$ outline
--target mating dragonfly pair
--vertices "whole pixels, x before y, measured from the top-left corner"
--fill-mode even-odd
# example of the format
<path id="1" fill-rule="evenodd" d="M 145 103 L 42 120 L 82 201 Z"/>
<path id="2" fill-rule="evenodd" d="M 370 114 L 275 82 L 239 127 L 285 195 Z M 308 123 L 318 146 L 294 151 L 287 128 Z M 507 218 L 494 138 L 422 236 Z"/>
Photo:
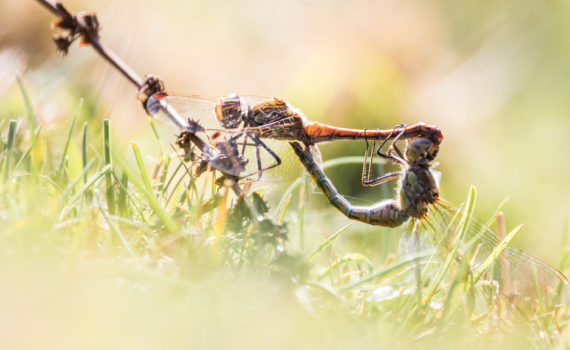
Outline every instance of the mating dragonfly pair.
<path id="1" fill-rule="evenodd" d="M 436 157 L 443 138 L 441 131 L 435 126 L 421 123 L 406 127 L 398 126 L 390 130 L 364 130 L 340 128 L 308 120 L 300 111 L 282 99 L 232 95 L 219 99 L 207 97 L 170 94 L 159 92 L 150 97 L 146 104 L 147 111 L 154 116 L 165 116 L 177 125 L 182 131 L 177 143 L 188 153 L 192 144 L 200 149 L 201 169 L 209 167 L 238 182 L 259 180 L 272 170 L 279 167 L 283 161 L 283 153 L 277 149 L 291 149 L 332 205 L 349 218 L 373 225 L 396 227 L 411 219 L 425 231 L 449 245 L 457 234 L 457 227 L 451 224 L 462 214 L 440 198 L 437 182 L 430 168 L 432 162 Z M 365 140 L 366 146 L 362 175 L 362 185 L 373 186 L 391 180 L 399 180 L 399 200 L 385 199 L 372 206 L 353 206 L 340 194 L 323 172 L 317 144 L 336 140 Z M 541 295 L 544 299 L 549 292 L 567 284 L 566 278 L 558 270 L 519 250 L 507 246 L 502 253 L 501 266 L 503 276 L 509 274 L 510 293 Z M 474 262 L 479 263 L 491 254 L 500 243 L 494 231 L 470 218 L 466 223 L 464 237 L 467 246 L 476 247 Z M 374 154 L 401 165 L 401 171 L 384 175 L 374 179 L 370 177 Z M 397 140 L 407 140 L 403 152 L 397 145 Z M 387 142 L 391 142 L 386 152 L 382 151 Z M 377 150 L 376 141 L 383 141 Z M 374 142 L 371 150 L 368 141 Z"/>
<path id="2" fill-rule="evenodd" d="M 274 179 L 284 177 L 272 170 L 280 166 L 289 155 L 287 143 L 274 141 L 298 141 L 310 147 L 315 156 L 320 157 L 316 144 L 338 140 L 387 140 L 401 134 L 401 138 L 429 137 L 438 146 L 444 137 L 437 127 L 422 123 L 394 130 L 363 130 L 339 128 L 316 122 L 311 122 L 298 110 L 285 101 L 277 98 L 270 99 L 257 96 L 243 96 L 233 95 L 220 99 L 209 97 L 156 93 L 148 99 L 146 105 L 147 110 L 152 116 L 166 117 L 175 123 L 182 132 L 177 143 L 186 151 L 191 144 L 196 144 L 195 134 L 202 135 L 207 139 L 208 147 L 202 144 L 198 145 L 203 154 L 202 159 L 215 169 L 226 175 L 233 176 L 242 183 L 260 180 L 268 174 Z"/>

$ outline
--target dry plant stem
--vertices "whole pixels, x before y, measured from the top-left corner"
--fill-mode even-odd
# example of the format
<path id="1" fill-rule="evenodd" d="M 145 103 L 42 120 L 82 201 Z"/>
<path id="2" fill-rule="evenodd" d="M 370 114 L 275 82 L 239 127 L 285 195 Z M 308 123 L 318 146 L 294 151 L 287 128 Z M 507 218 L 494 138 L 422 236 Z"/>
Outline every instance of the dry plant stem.
<path id="1" fill-rule="evenodd" d="M 102 45 L 95 34 L 86 27 L 82 26 L 81 21 L 77 21 L 77 23 L 83 36 L 87 39 L 86 42 L 90 44 L 100 55 L 117 69 L 138 88 L 142 87 L 144 80 L 139 76 L 115 54 L 110 50 Z M 36 0 L 53 13 L 59 17 L 64 17 L 69 14 L 65 12 L 58 6 L 62 6 L 61 3 L 56 4 L 49 0 Z"/>
<path id="2" fill-rule="evenodd" d="M 91 41 L 90 37 L 90 42 L 96 51 L 110 63 L 114 66 L 128 79 L 139 88 L 141 88 L 143 84 L 143 80 L 131 69 L 111 51 L 106 48 L 100 44 L 98 40 Z"/>
<path id="3" fill-rule="evenodd" d="M 136 86 L 139 92 L 139 98 L 144 105 L 146 98 L 156 91 L 147 92 L 145 88 L 156 86 L 160 86 L 160 90 L 165 89 L 158 77 L 149 76 L 144 80 L 137 74 L 113 52 L 101 44 L 98 38 L 97 28 L 88 27 L 86 21 L 82 21 L 80 16 L 76 16 L 67 11 L 60 2 L 55 3 L 50 0 L 36 0 L 42 5 L 62 20 L 67 20 L 72 23 L 76 32 L 83 38 L 83 42 L 92 46 L 98 54 L 118 70 L 130 81 Z M 196 145 L 202 152 L 208 147 L 197 135 L 192 134 L 188 136 L 190 141 Z M 169 108 L 163 108 L 163 111 L 171 120 L 175 124 L 181 129 L 184 129 L 184 125 L 180 125 L 177 118 L 175 118 Z M 242 191 L 235 180 L 232 188 L 236 195 L 241 195 Z M 141 98 L 141 91 L 144 91 L 144 98 Z"/>
<path id="4" fill-rule="evenodd" d="M 508 267 L 505 255 L 501 254 L 499 258 L 501 269 L 501 274 L 502 278 L 501 282 L 503 287 L 503 291 L 508 295 L 512 292 L 509 283 L 508 285 L 509 278 L 509 274 Z M 496 220 L 497 226 L 497 237 L 500 242 L 505 238 L 506 234 L 506 224 L 504 214 L 502 211 L 498 213 Z"/>

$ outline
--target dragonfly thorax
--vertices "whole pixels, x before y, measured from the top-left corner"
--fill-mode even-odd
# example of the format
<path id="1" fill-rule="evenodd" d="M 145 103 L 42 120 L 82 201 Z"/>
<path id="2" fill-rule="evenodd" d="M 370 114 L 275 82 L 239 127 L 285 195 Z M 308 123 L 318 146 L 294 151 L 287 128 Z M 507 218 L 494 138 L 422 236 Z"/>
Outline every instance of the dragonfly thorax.
<path id="1" fill-rule="evenodd" d="M 293 116 L 295 113 L 286 101 L 278 98 L 268 99 L 250 106 L 242 96 L 232 94 L 222 99 L 216 104 L 215 109 L 216 116 L 221 126 L 227 129 L 234 129 L 240 127 L 240 123 L 245 127 L 254 127 L 266 125 Z"/>
<path id="2" fill-rule="evenodd" d="M 294 113 L 287 102 L 283 100 L 278 98 L 273 99 L 265 100 L 253 106 L 251 111 L 251 115 L 248 116 L 248 122 L 249 126 L 259 126 L 267 124 L 290 117 L 294 116 Z"/>
<path id="3" fill-rule="evenodd" d="M 402 179 L 402 183 L 400 191 L 400 202 L 402 206 L 402 210 L 409 216 L 415 218 L 422 218 L 426 216 L 430 205 L 436 203 L 439 198 L 439 189 L 435 179 L 429 167 L 414 164 L 406 171 Z"/>

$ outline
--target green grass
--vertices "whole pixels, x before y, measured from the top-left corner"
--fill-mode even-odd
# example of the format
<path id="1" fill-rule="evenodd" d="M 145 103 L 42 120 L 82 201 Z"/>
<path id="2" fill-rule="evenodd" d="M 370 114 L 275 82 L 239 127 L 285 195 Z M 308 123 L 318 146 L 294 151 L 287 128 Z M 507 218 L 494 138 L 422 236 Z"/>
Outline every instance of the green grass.
<path id="1" fill-rule="evenodd" d="M 1 342 L 5 348 L 171 348 L 175 347 L 228 348 L 456 348 L 460 347 L 519 348 L 550 348 L 566 344 L 563 331 L 568 321 L 566 309 L 540 300 L 536 302 L 502 296 L 490 276 L 504 249 L 503 245 L 480 257 L 486 269 L 473 269 L 469 259 L 481 253 L 476 244 L 465 249 L 466 228 L 474 211 L 475 191 L 471 191 L 462 217 L 448 223 L 448 231 L 456 233 L 446 240 L 449 249 L 419 250 L 410 255 L 394 252 L 385 258 L 379 253 L 366 254 L 343 242 L 353 224 L 338 227 L 321 237 L 306 224 L 321 213 L 308 204 L 304 178 L 281 190 L 281 197 L 271 212 L 263 196 L 253 193 L 245 201 L 236 199 L 229 188 L 213 186 L 211 173 L 194 180 L 192 165 L 156 146 L 157 160 L 149 162 L 136 143 L 125 149 L 115 147 L 111 122 L 87 123 L 96 116 L 84 116 L 79 101 L 76 113 L 57 126 L 61 132 L 48 133 L 35 118 L 32 98 L 19 80 L 26 116 L 21 120 L 4 122 L 1 130 L 0 237 L 0 309 L 6 322 Z M 327 167 L 354 163 L 354 158 L 326 162 Z M 256 220 L 254 211 L 264 215 L 264 220 Z M 513 229 L 508 241 L 519 232 Z"/>

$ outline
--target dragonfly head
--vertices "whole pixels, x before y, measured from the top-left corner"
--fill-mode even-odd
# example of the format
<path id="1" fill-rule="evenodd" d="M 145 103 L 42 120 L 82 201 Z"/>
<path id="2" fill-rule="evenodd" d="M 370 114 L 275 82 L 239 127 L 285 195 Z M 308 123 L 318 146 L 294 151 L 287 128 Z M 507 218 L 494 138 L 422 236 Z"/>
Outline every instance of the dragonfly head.
<path id="1" fill-rule="evenodd" d="M 406 153 L 408 161 L 412 164 L 428 167 L 430 162 L 434 160 L 438 153 L 439 149 L 439 145 L 435 144 L 430 140 L 424 137 L 415 139 L 407 148 Z"/>
<path id="2" fill-rule="evenodd" d="M 246 103 L 243 98 L 235 94 L 231 94 L 226 97 L 221 99 L 215 106 L 215 110 L 216 116 L 219 122 L 223 128 L 230 129 L 237 128 L 244 119 L 244 115 L 248 112 L 248 108 Z"/>

